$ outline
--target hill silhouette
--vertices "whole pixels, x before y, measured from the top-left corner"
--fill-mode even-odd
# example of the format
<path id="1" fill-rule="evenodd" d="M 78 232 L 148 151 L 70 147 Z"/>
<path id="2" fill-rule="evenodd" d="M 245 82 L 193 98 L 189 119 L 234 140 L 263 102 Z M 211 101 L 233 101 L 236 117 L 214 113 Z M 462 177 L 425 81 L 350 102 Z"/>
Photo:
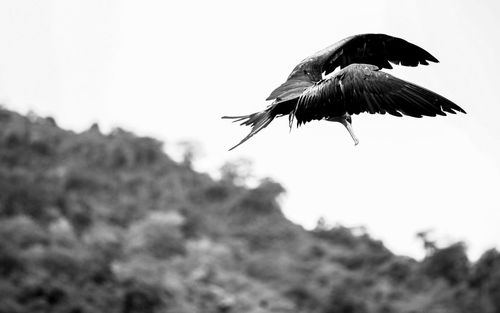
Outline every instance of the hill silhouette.
<path id="1" fill-rule="evenodd" d="M 463 242 L 440 248 L 426 240 L 427 257 L 421 261 L 394 254 L 364 231 L 340 226 L 331 227 L 321 220 L 315 230 L 308 231 L 286 219 L 276 198 L 285 191 L 280 184 L 270 179 L 264 179 L 254 188 L 246 187 L 237 164 L 227 164 L 219 180 L 195 171 L 189 162 L 176 162 L 164 153 L 162 143 L 152 138 L 140 137 L 119 128 L 104 135 L 96 124 L 81 133 L 60 129 L 53 118 L 44 118 L 31 114 L 24 116 L 0 107 L 0 312 L 10 313 L 21 312 L 177 312 L 316 312 L 320 313 L 417 312 L 500 312 L 500 254 L 495 250 L 489 250 L 475 263 L 469 262 Z"/>

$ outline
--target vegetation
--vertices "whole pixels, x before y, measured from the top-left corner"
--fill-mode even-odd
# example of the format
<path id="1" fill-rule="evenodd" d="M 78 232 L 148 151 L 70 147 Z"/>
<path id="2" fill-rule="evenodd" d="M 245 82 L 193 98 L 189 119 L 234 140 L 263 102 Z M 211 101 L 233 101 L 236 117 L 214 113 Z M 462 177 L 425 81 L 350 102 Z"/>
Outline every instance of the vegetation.
<path id="1" fill-rule="evenodd" d="M 379 313 L 404 312 L 500 312 L 500 253 L 495 250 L 488 251 L 475 263 L 469 262 L 462 242 L 441 248 L 429 244 L 428 256 L 421 262 L 394 254 L 362 230 L 328 226 L 321 220 L 314 231 L 308 231 L 286 220 L 276 199 L 284 190 L 280 184 L 266 178 L 255 188 L 245 187 L 244 180 L 249 174 L 247 163 L 240 161 L 223 166 L 219 181 L 192 169 L 193 154 L 188 154 L 184 162 L 176 163 L 163 152 L 162 143 L 150 138 L 139 137 L 120 129 L 104 135 L 95 124 L 87 131 L 78 134 L 58 128 L 54 119 L 31 114 L 26 117 L 0 108 L 0 312 L 10 313 L 23 312 L 110 312 L 241 313 L 248 312 Z"/>

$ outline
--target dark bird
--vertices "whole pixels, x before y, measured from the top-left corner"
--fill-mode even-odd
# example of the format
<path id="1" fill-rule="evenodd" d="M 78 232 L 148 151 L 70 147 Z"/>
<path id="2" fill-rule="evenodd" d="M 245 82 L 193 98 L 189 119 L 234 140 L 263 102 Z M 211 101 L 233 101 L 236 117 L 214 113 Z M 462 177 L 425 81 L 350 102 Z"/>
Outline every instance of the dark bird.
<path id="1" fill-rule="evenodd" d="M 392 69 L 391 63 L 406 66 L 428 65 L 428 62 L 439 62 L 436 58 L 423 49 L 402 39 L 383 34 L 362 34 L 346 38 L 306 58 L 296 66 L 283 84 L 274 90 L 266 100 L 275 100 L 265 110 L 248 115 L 223 117 L 252 127 L 250 133 L 231 149 L 236 148 L 272 122 L 274 118 L 289 115 L 290 128 L 296 118 L 297 127 L 312 120 L 324 120 L 342 123 L 346 127 L 354 141 L 356 146 L 359 142 L 352 129 L 352 115 L 367 112 L 373 114 L 390 114 L 396 116 L 408 115 L 414 117 L 444 115 L 448 113 L 465 112 L 462 108 L 445 98 L 431 91 L 383 72 L 381 68 Z M 333 72 L 337 68 L 341 68 L 338 72 Z"/>

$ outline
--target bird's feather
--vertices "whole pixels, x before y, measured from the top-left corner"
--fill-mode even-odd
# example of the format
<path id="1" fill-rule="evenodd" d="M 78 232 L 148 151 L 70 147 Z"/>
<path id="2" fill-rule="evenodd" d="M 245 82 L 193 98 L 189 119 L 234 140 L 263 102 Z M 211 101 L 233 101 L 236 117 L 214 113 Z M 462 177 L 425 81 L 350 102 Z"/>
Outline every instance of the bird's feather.
<path id="1" fill-rule="evenodd" d="M 244 116 L 225 116 L 221 118 L 226 119 L 234 119 L 234 122 L 242 122 L 241 125 L 247 125 L 252 127 L 250 133 L 245 137 L 236 145 L 229 149 L 230 151 L 242 144 L 253 136 L 261 130 L 271 123 L 274 118 L 274 116 L 270 114 L 270 110 L 264 110 L 266 111 L 259 112 Z"/>
<path id="2" fill-rule="evenodd" d="M 331 73 L 338 67 L 343 68 L 353 63 L 370 64 L 375 65 L 381 68 L 392 69 L 391 63 L 406 66 L 428 65 L 428 61 L 435 62 L 439 61 L 428 52 L 418 46 L 403 39 L 383 34 L 363 34 L 361 35 L 353 36 L 340 45 L 333 45 L 323 50 L 322 55 L 324 54 L 322 70 L 327 74 Z"/>
<path id="3" fill-rule="evenodd" d="M 298 100 L 294 113 L 298 125 L 311 121 L 340 116 L 346 113 L 351 114 L 358 114 L 363 112 L 383 114 L 387 113 L 396 116 L 408 115 L 414 117 L 446 115 L 446 113 L 465 112 L 464 110 L 449 100 L 431 91 L 424 88 L 397 78 L 380 70 L 377 66 L 366 64 L 353 64 L 345 68 L 329 78 L 319 82 L 305 91 Z"/>
<path id="4" fill-rule="evenodd" d="M 231 150 L 243 143 L 270 124 L 275 117 L 289 115 L 290 128 L 295 116 L 298 125 L 314 120 L 326 119 L 336 121 L 346 116 L 363 112 L 395 115 L 400 116 L 406 115 L 416 117 L 442 115 L 465 111 L 449 100 L 431 91 L 392 76 L 378 69 L 383 68 L 392 69 L 391 63 L 407 66 L 427 65 L 431 62 L 439 62 L 436 58 L 423 49 L 402 39 L 382 34 L 364 34 L 348 37 L 310 56 L 299 63 L 290 74 L 286 81 L 271 93 L 267 100 L 274 100 L 270 106 L 261 112 L 240 116 L 226 117 L 251 127 L 250 133 L 235 146 Z M 323 76 L 332 73 L 328 79 Z M 333 72 L 337 68 L 341 68 L 337 73 Z"/>
<path id="5" fill-rule="evenodd" d="M 403 39 L 383 34 L 362 34 L 346 38 L 316 53 L 301 61 L 288 76 L 287 81 L 273 91 L 267 99 L 268 100 L 278 99 L 287 97 L 290 90 L 295 90 L 294 86 L 300 86 L 300 81 L 311 82 L 317 82 L 321 80 L 323 76 L 333 72 L 338 67 L 343 68 L 351 64 L 358 63 L 375 65 L 381 68 L 393 68 L 389 62 L 406 66 L 428 65 L 428 62 L 438 62 L 438 60 L 427 51 Z"/>
<path id="6" fill-rule="evenodd" d="M 287 80 L 287 81 L 274 90 L 271 94 L 266 100 L 275 99 L 278 101 L 286 101 L 299 96 L 302 92 L 315 83 L 314 81 L 307 77 L 302 77 L 300 78 L 296 78 Z"/>
<path id="7" fill-rule="evenodd" d="M 247 115 L 237 116 L 223 116 L 222 119 L 233 119 L 233 122 L 241 122 L 240 125 L 252 126 L 252 128 L 249 134 L 245 137 L 237 144 L 230 149 L 231 151 L 252 137 L 257 133 L 269 125 L 273 120 L 277 116 L 281 116 L 290 114 L 294 110 L 297 100 L 297 95 L 293 99 L 285 101 L 276 101 L 272 104 L 262 111 Z"/>

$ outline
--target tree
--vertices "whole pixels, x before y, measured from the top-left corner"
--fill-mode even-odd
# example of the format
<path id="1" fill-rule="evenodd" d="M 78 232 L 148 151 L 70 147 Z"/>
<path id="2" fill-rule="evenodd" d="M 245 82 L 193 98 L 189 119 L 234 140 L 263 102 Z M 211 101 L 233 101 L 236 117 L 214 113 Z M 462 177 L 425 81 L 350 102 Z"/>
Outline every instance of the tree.
<path id="1" fill-rule="evenodd" d="M 236 160 L 225 162 L 220 169 L 221 181 L 228 182 L 235 185 L 242 186 L 246 185 L 247 181 L 254 176 L 253 173 L 253 163 L 250 159 L 241 158 Z"/>
<path id="2" fill-rule="evenodd" d="M 465 281 L 468 277 L 470 264 L 466 252 L 466 245 L 462 242 L 457 242 L 447 247 L 435 250 L 432 254 L 425 258 L 422 264 L 424 272 L 429 276 L 433 278 L 442 278 L 449 282 L 451 285 L 455 285 Z"/>
<path id="3" fill-rule="evenodd" d="M 198 142 L 190 140 L 186 140 L 184 141 L 180 141 L 177 145 L 180 147 L 182 155 L 182 164 L 186 166 L 187 167 L 191 168 L 196 160 L 202 154 L 203 148 L 202 150 L 202 145 Z"/>
<path id="4" fill-rule="evenodd" d="M 436 248 L 436 244 L 435 240 L 430 240 L 429 237 L 429 233 L 433 231 L 431 230 L 423 230 L 425 231 L 418 232 L 416 235 L 416 237 L 422 240 L 423 246 L 427 256 L 428 256 L 435 252 Z"/>

